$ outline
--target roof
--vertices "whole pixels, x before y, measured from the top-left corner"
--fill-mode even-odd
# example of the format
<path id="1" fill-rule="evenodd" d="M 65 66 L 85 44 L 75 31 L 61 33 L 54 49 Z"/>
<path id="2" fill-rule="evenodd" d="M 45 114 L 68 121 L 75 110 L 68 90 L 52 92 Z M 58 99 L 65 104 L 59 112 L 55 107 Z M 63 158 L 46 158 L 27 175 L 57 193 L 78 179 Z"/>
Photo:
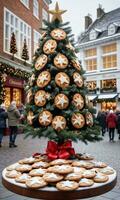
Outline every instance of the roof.
<path id="1" fill-rule="evenodd" d="M 84 43 L 89 41 L 90 40 L 89 37 L 89 32 L 92 30 L 97 30 L 95 31 L 99 30 L 100 31 L 97 38 L 102 38 L 107 36 L 107 29 L 109 24 L 114 23 L 115 25 L 119 25 L 118 26 L 116 33 L 120 33 L 120 7 L 107 13 L 105 13 L 99 18 L 94 21 L 82 35 L 79 40 L 80 43 Z"/>

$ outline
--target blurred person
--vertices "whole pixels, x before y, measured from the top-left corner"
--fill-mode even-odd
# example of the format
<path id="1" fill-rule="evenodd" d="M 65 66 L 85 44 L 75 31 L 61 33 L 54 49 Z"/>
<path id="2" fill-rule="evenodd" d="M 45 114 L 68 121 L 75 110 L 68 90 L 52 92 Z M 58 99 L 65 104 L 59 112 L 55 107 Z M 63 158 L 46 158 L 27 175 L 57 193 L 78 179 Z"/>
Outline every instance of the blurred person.
<path id="1" fill-rule="evenodd" d="M 117 128 L 118 138 L 120 141 L 120 110 L 117 109 L 117 113 L 116 111 L 117 115 L 116 113 L 117 119 Z"/>
<path id="2" fill-rule="evenodd" d="M 4 133 L 6 126 L 6 120 L 8 117 L 8 113 L 7 115 L 6 109 L 4 104 L 1 104 L 0 107 L 0 147 L 2 147 L 2 141 Z"/>
<path id="3" fill-rule="evenodd" d="M 97 120 L 98 120 L 100 127 L 101 125 L 102 136 L 104 136 L 106 131 L 106 114 L 104 110 L 100 111 L 99 111 L 97 116 Z"/>
<path id="4" fill-rule="evenodd" d="M 19 124 L 19 120 L 21 116 L 19 111 L 16 106 L 16 102 L 14 101 L 13 100 L 8 108 L 8 125 L 10 129 L 9 145 L 10 149 L 12 147 L 17 147 L 17 145 L 15 143 L 16 138 L 18 133 L 18 129 L 17 125 Z"/>
<path id="5" fill-rule="evenodd" d="M 110 141 L 114 141 L 114 135 L 115 129 L 117 125 L 117 119 L 116 114 L 112 111 L 114 110 L 110 110 L 109 114 L 107 116 L 106 121 L 109 131 L 109 139 Z"/>

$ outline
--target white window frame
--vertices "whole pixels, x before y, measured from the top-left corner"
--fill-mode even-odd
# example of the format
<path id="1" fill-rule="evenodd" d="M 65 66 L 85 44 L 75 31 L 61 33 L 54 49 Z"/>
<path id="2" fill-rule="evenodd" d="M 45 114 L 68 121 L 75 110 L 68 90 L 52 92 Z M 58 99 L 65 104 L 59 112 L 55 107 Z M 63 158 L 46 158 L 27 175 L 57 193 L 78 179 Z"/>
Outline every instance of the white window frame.
<path id="1" fill-rule="evenodd" d="M 40 32 L 36 31 L 37 30 L 33 29 L 33 35 L 34 49 L 34 54 L 36 50 L 39 46 L 39 41 L 41 37 L 41 36 Z M 37 48 L 36 49 L 36 47 L 37 47 Z"/>
<path id="2" fill-rule="evenodd" d="M 23 5 L 27 8 L 29 9 L 29 0 L 20 0 Z"/>
<path id="3" fill-rule="evenodd" d="M 39 4 L 38 0 L 33 0 L 33 15 L 37 18 L 39 19 Z"/>
<path id="4" fill-rule="evenodd" d="M 8 54 L 11 55 L 10 51 L 11 50 L 6 50 L 5 47 L 6 34 L 5 33 L 7 24 L 9 28 L 8 39 L 8 43 L 9 49 L 10 49 L 10 45 L 11 35 L 12 31 L 11 33 L 10 29 L 13 29 L 13 31 L 15 34 L 16 36 L 16 30 L 18 34 L 16 41 L 17 50 L 18 50 L 16 54 L 15 53 L 15 57 L 21 60 L 22 60 L 21 56 L 23 45 L 24 40 L 25 38 L 28 46 L 29 58 L 30 59 L 26 62 L 31 63 L 31 26 L 30 26 L 24 21 L 20 18 L 16 16 L 16 15 L 6 8 L 4 6 L 4 29 L 3 46 L 3 51 Z M 22 32 L 20 28 L 21 23 L 23 24 L 23 28 L 24 26 L 26 30 L 26 33 L 24 29 L 23 30 Z M 7 23 L 6 19 L 6 15 L 7 11 L 9 14 L 9 20 Z M 13 25 L 11 25 L 10 21 L 10 17 L 13 16 Z M 20 37 L 22 33 L 23 35 L 23 42 L 21 43 Z M 15 20 L 17 20 L 18 25 L 16 29 L 15 25 Z"/>

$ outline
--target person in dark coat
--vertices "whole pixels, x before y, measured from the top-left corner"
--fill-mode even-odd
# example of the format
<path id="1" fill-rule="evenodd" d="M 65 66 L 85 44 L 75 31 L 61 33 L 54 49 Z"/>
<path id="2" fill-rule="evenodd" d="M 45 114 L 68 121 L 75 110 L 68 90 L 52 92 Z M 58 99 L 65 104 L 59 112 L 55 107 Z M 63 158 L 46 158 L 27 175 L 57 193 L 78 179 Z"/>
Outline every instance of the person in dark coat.
<path id="1" fill-rule="evenodd" d="M 15 142 L 17 135 L 18 131 L 18 127 L 17 127 L 19 123 L 19 120 L 21 116 L 19 111 L 16 106 L 16 102 L 14 101 L 12 102 L 11 103 L 8 109 L 8 125 L 10 129 L 10 138 L 9 145 L 10 149 L 12 147 L 17 147 L 17 144 L 16 146 Z"/>
<path id="2" fill-rule="evenodd" d="M 0 147 L 2 147 L 2 142 L 4 131 L 6 127 L 6 120 L 8 116 L 7 111 L 6 113 L 5 105 L 3 104 L 1 104 L 0 109 Z"/>
<path id="3" fill-rule="evenodd" d="M 108 126 L 109 132 L 109 139 L 110 141 L 114 141 L 114 133 L 117 123 L 117 119 L 116 114 L 113 113 L 113 110 L 110 110 L 109 114 L 107 116 L 106 121 Z"/>
<path id="4" fill-rule="evenodd" d="M 119 141 L 120 139 L 120 112 L 118 113 L 117 114 L 117 131 L 119 136 L 118 137 Z"/>
<path id="5" fill-rule="evenodd" d="M 106 115 L 105 111 L 99 111 L 97 116 L 97 120 L 98 120 L 100 126 L 101 126 L 102 135 L 103 137 L 106 131 Z"/>

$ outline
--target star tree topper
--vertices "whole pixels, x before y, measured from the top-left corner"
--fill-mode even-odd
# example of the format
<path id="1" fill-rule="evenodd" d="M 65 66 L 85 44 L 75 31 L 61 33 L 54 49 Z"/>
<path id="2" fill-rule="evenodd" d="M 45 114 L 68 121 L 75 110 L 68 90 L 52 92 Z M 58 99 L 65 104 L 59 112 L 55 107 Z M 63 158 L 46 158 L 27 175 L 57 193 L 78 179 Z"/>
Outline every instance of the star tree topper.
<path id="1" fill-rule="evenodd" d="M 49 10 L 49 13 L 53 15 L 52 18 L 51 22 L 52 21 L 53 21 L 57 19 L 61 22 L 62 22 L 62 16 L 60 15 L 64 14 L 67 10 L 60 10 L 59 7 L 58 2 L 56 2 L 55 10 Z"/>

